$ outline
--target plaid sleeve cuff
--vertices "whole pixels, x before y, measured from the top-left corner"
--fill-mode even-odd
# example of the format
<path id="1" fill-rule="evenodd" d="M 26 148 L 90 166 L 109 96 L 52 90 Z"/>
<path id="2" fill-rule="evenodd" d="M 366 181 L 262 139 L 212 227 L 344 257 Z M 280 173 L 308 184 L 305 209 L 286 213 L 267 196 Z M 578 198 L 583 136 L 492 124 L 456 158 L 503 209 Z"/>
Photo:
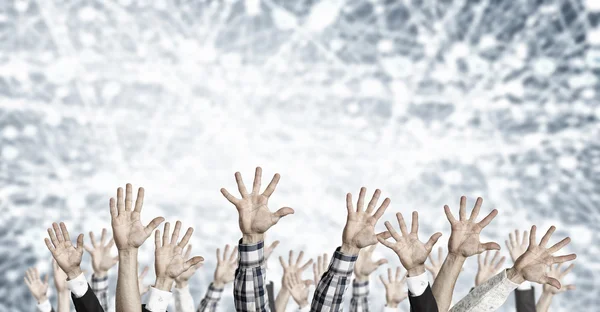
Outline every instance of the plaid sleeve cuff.
<path id="1" fill-rule="evenodd" d="M 242 240 L 240 240 L 238 249 L 240 258 L 239 263 L 239 269 L 249 269 L 264 266 L 264 242 L 262 241 L 255 244 L 242 244 Z"/>
<path id="2" fill-rule="evenodd" d="M 369 295 L 369 282 L 368 280 L 363 282 L 355 280 L 353 282 L 353 298 L 357 298 L 366 297 Z"/>
<path id="3" fill-rule="evenodd" d="M 337 275 L 343 275 L 349 277 L 352 275 L 354 269 L 354 265 L 357 259 L 358 255 L 346 255 L 340 252 L 341 247 L 338 247 L 335 252 L 331 261 L 328 271 L 329 271 Z"/>
<path id="4" fill-rule="evenodd" d="M 108 280 L 108 275 L 107 275 L 103 277 L 99 278 L 94 275 L 92 275 L 92 288 L 94 291 L 99 290 L 107 289 L 109 285 Z"/>
<path id="5" fill-rule="evenodd" d="M 221 298 L 223 291 L 224 288 L 218 288 L 213 285 L 213 283 L 211 283 L 208 288 L 206 295 L 206 297 L 208 300 L 215 301 L 219 301 Z"/>

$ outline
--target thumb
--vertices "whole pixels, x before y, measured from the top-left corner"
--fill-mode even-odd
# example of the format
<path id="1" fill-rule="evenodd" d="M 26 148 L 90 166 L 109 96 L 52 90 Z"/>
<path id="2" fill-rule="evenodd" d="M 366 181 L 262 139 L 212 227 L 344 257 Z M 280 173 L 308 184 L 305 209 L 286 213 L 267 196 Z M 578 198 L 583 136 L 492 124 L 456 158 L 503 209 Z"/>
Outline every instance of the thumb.
<path id="1" fill-rule="evenodd" d="M 48 284 L 49 274 L 46 274 L 44 278 L 44 284 Z M 572 286 L 574 285 L 570 285 L 568 286 Z"/>
<path id="2" fill-rule="evenodd" d="M 437 242 L 442 235 L 442 233 L 438 232 L 432 235 L 426 244 L 425 247 L 428 251 L 431 251 L 433 247 Z"/>
<path id="3" fill-rule="evenodd" d="M 283 207 L 281 208 L 272 214 L 272 218 L 276 221 L 274 222 L 278 222 L 281 218 L 294 213 L 294 211 L 292 208 L 288 207 Z"/>
<path id="4" fill-rule="evenodd" d="M 378 266 L 380 266 L 389 262 L 388 261 L 387 259 L 381 259 L 377 261 L 376 264 Z"/>
<path id="5" fill-rule="evenodd" d="M 572 284 L 568 284 L 570 285 L 566 285 L 561 288 L 564 289 L 566 291 L 570 290 L 574 290 L 576 289 L 576 285 Z"/>
<path id="6" fill-rule="evenodd" d="M 548 284 L 558 289 L 561 289 L 561 285 L 560 283 L 557 279 L 550 277 L 546 277 L 542 279 L 542 281 L 543 283 Z"/>
<path id="7" fill-rule="evenodd" d="M 191 266 L 195 265 L 205 260 L 204 259 L 204 258 L 200 256 L 197 256 L 190 259 L 184 263 L 184 270 L 188 270 Z"/>
<path id="8" fill-rule="evenodd" d="M 485 243 L 480 243 L 478 248 L 478 252 L 481 253 L 487 250 L 499 250 L 501 249 L 499 245 L 500 244 L 498 244 L 494 242 L 489 242 Z"/>

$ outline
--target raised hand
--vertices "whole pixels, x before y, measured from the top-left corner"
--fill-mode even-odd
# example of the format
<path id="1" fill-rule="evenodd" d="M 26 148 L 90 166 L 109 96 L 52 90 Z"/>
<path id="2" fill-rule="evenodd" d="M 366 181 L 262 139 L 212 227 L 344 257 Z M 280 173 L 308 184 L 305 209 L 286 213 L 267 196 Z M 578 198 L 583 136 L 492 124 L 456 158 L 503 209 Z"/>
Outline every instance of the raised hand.
<path id="1" fill-rule="evenodd" d="M 558 263 L 558 264 L 550 266 L 550 268 L 547 273 L 548 277 L 554 278 L 555 279 L 562 283 L 562 279 L 574 268 L 574 264 L 570 264 L 566 269 L 562 270 L 561 271 L 562 263 Z M 561 286 L 559 289 L 549 284 L 543 284 L 543 292 L 549 293 L 553 295 L 571 290 L 575 290 L 576 286 L 572 284 Z"/>
<path id="2" fill-rule="evenodd" d="M 145 266 L 143 270 L 138 277 L 138 285 L 140 297 L 149 291 L 150 285 L 144 284 L 143 281 L 149 270 L 149 266 Z"/>
<path id="3" fill-rule="evenodd" d="M 359 194 L 356 209 L 354 209 L 352 202 L 352 196 L 349 192 L 346 197 L 346 201 L 348 213 L 346 225 L 343 231 L 341 252 L 345 254 L 354 255 L 358 254 L 360 249 L 377 243 L 377 238 L 374 232 L 374 228 L 377 221 L 384 213 L 390 203 L 390 199 L 386 198 L 378 209 L 373 213 L 374 208 L 377 204 L 381 192 L 378 188 L 374 194 L 365 211 L 363 211 L 366 188 L 362 187 Z"/>
<path id="4" fill-rule="evenodd" d="M 217 288 L 223 288 L 227 284 L 233 281 L 235 276 L 235 271 L 238 266 L 238 250 L 236 245 L 230 254 L 229 252 L 230 246 L 226 245 L 223 253 L 223 257 L 221 257 L 220 249 L 218 247 L 216 251 L 217 261 L 217 265 L 214 274 L 213 286 Z"/>
<path id="5" fill-rule="evenodd" d="M 190 278 L 194 275 L 197 270 L 198 269 L 204 265 L 201 261 L 199 264 L 193 265 L 188 269 L 175 278 L 175 283 L 176 281 L 177 288 L 182 288 L 188 285 L 188 282 Z M 188 245 L 186 249 L 186 251 L 183 257 L 183 259 L 188 259 L 190 258 L 192 246 Z"/>
<path id="6" fill-rule="evenodd" d="M 549 248 L 545 248 L 556 228 L 552 225 L 547 232 L 542 238 L 539 245 L 536 242 L 536 225 L 531 228 L 529 239 L 529 245 L 525 253 L 518 258 L 511 269 L 507 270 L 507 276 L 514 282 L 520 284 L 526 280 L 532 282 L 551 285 L 557 289 L 561 288 L 560 280 L 548 274 L 552 264 L 562 263 L 576 259 L 576 254 L 572 254 L 561 256 L 554 256 L 552 255 L 571 242 L 569 236 L 563 239 Z"/>
<path id="7" fill-rule="evenodd" d="M 56 223 L 52 224 L 53 228 L 48 228 L 48 233 L 51 239 L 45 238 L 45 242 L 48 249 L 49 249 L 58 265 L 67 275 L 68 279 L 73 279 L 82 274 L 80 266 L 83 252 L 83 234 L 80 234 L 77 239 L 77 246 L 73 246 L 67 229 L 64 223 L 61 221 L 60 226 Z"/>
<path id="8" fill-rule="evenodd" d="M 426 243 L 422 243 L 418 237 L 418 214 L 415 210 L 412 214 L 412 221 L 411 230 L 409 233 L 401 213 L 396 214 L 402 235 L 399 235 L 392 226 L 390 222 L 386 221 L 385 225 L 388 231 L 378 234 L 377 238 L 382 244 L 391 249 L 397 254 L 402 264 L 410 276 L 422 275 L 425 271 L 425 262 L 433 247 L 442 234 L 438 232 L 433 234 Z M 391 236 L 395 239 L 395 244 L 384 239 Z"/>
<path id="9" fill-rule="evenodd" d="M 318 256 L 317 263 L 313 263 L 313 273 L 314 285 L 318 285 L 318 284 L 320 280 L 323 275 L 327 270 L 329 262 L 328 259 L 328 255 L 329 254 L 325 253 L 323 255 Z"/>
<path id="10" fill-rule="evenodd" d="M 177 221 L 172 235 L 170 235 L 170 222 L 164 224 L 164 231 L 161 242 L 160 230 L 156 230 L 155 235 L 155 262 L 156 284 L 156 288 L 167 291 L 170 291 L 174 279 L 190 268 L 190 267 L 199 263 L 204 260 L 201 256 L 194 257 L 186 261 L 182 255 L 183 248 L 186 246 L 193 232 L 191 227 L 187 230 L 184 236 L 179 243 L 177 243 L 179 236 L 181 226 L 181 222 Z"/>
<path id="11" fill-rule="evenodd" d="M 45 277 L 43 281 L 40 278 L 39 271 L 35 268 L 29 268 L 26 273 L 24 280 L 31 293 L 39 304 L 48 300 L 47 294 L 48 288 L 48 273 Z"/>
<path id="12" fill-rule="evenodd" d="M 99 243 L 95 238 L 93 232 L 89 232 L 92 248 L 84 244 L 84 249 L 91 255 L 92 259 L 92 266 L 94 271 L 94 275 L 99 278 L 106 276 L 109 269 L 113 267 L 118 261 L 118 256 L 111 256 L 110 250 L 114 244 L 114 239 L 111 239 L 106 245 L 105 243 L 107 231 L 106 229 L 102 229 L 102 233 L 101 238 Z"/>
<path id="13" fill-rule="evenodd" d="M 110 209 L 113 232 L 115 242 L 119 250 L 130 250 L 139 248 L 157 227 L 164 221 L 164 217 L 155 217 L 147 226 L 143 226 L 140 220 L 140 216 L 143 204 L 144 196 L 144 188 L 138 188 L 137 198 L 134 207 L 132 211 L 132 203 L 133 199 L 132 190 L 132 185 L 128 183 L 126 186 L 126 191 L 125 198 L 123 198 L 123 189 L 119 187 L 117 191 L 117 198 L 116 203 L 114 198 L 110 198 Z"/>
<path id="14" fill-rule="evenodd" d="M 53 276 L 55 285 L 55 289 L 56 287 L 58 293 L 70 292 L 68 288 L 67 281 L 67 275 L 59 266 L 55 260 L 52 261 L 53 267 Z"/>
<path id="15" fill-rule="evenodd" d="M 487 251 L 483 260 L 481 254 L 478 255 L 478 271 L 475 278 L 475 286 L 478 286 L 484 283 L 499 272 L 503 267 L 505 260 L 504 256 L 498 259 L 500 252 L 496 251 L 493 258 L 488 262 L 489 254 L 492 252 Z"/>
<path id="16" fill-rule="evenodd" d="M 492 210 L 484 219 L 477 223 L 475 222 L 479 213 L 483 200 L 480 196 L 477 200 L 469 218 L 466 217 L 466 197 L 462 196 L 460 200 L 459 220 L 455 219 L 447 205 L 444 206 L 445 213 L 451 225 L 451 235 L 448 244 L 449 254 L 461 256 L 465 258 L 482 252 L 488 250 L 500 250 L 500 246 L 496 242 L 481 243 L 479 240 L 479 235 L 482 229 L 486 227 L 495 217 L 498 213 L 496 209 Z"/>
<path id="17" fill-rule="evenodd" d="M 527 231 L 523 231 L 522 238 L 521 240 L 521 234 L 519 230 L 515 230 L 515 235 L 509 232 L 509 240 L 505 241 L 507 248 L 512 259 L 513 263 L 523 254 L 527 251 L 528 243 L 529 236 Z"/>
<path id="18" fill-rule="evenodd" d="M 309 305 L 308 304 L 309 287 L 313 281 L 311 280 L 304 280 L 303 282 L 297 274 L 288 274 L 284 276 L 283 281 L 285 286 L 289 291 L 292 297 L 301 309 Z"/>
<path id="19" fill-rule="evenodd" d="M 438 247 L 438 255 L 437 260 L 434 259 L 431 253 L 429 254 L 429 258 L 431 265 L 429 265 L 425 264 L 425 268 L 431 273 L 433 280 L 435 280 L 440 270 L 444 260 L 444 256 L 443 249 L 440 245 L 440 247 Z"/>
<path id="20" fill-rule="evenodd" d="M 373 261 L 372 256 L 375 249 L 377 245 L 373 245 L 369 247 L 361 249 L 358 257 L 355 264 L 354 269 L 355 276 L 358 281 L 368 281 L 370 274 L 374 272 L 378 267 L 388 262 L 386 259 L 380 259 L 377 261 Z"/>
<path id="21" fill-rule="evenodd" d="M 404 300 L 408 297 L 408 293 L 404 290 L 404 286 L 406 282 L 406 275 L 401 278 L 401 274 L 400 267 L 397 267 L 395 277 L 392 276 L 392 272 L 391 268 L 388 268 L 388 281 L 386 281 L 382 275 L 379 276 L 381 281 L 386 289 L 386 306 L 390 308 L 397 308 L 398 304 Z"/>
<path id="22" fill-rule="evenodd" d="M 293 250 L 290 250 L 288 263 L 286 264 L 282 256 L 279 257 L 279 261 L 283 268 L 282 287 L 286 288 L 289 291 L 286 286 L 286 275 L 295 275 L 300 279 L 302 278 L 302 274 L 313 262 L 312 258 L 301 265 L 304 255 L 303 251 L 300 252 L 296 260 L 294 262 L 294 254 Z"/>
<path id="23" fill-rule="evenodd" d="M 284 207 L 272 213 L 267 206 L 269 198 L 275 190 L 280 178 L 280 174 L 275 174 L 273 178 L 263 193 L 260 194 L 262 171 L 261 167 L 256 168 L 252 192 L 248 193 L 239 172 L 235 172 L 235 178 L 242 198 L 239 199 L 230 194 L 226 189 L 221 188 L 221 193 L 237 208 L 239 216 L 239 226 L 243 236 L 243 243 L 256 243 L 264 240 L 264 233 L 275 224 L 283 217 L 294 213 L 293 209 L 288 207 Z"/>

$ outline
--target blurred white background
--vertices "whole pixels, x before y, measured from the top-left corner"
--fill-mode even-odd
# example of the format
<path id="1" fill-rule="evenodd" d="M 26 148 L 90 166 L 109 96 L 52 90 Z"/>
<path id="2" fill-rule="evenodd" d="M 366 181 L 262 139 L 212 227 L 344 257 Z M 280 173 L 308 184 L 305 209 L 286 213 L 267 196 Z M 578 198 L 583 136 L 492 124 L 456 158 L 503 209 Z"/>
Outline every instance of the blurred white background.
<path id="1" fill-rule="evenodd" d="M 366 186 L 370 194 L 377 187 L 393 202 L 377 228 L 383 229 L 383 220 L 394 220 L 394 213 L 419 210 L 423 240 L 437 230 L 445 233 L 438 244 L 444 246 L 451 230 L 442 210 L 444 203 L 457 210 L 460 195 L 467 195 L 471 207 L 477 195 L 484 197 L 483 213 L 497 207 L 500 215 L 484 230 L 482 239 L 496 241 L 503 247 L 510 230 L 558 226 L 553 240 L 569 235 L 573 241 L 566 251 L 579 254 L 570 279 L 579 289 L 555 297 L 552 311 L 594 310 L 600 303 L 598 230 L 600 219 L 600 105 L 600 0 L 326 0 L 322 1 L 248 0 L 207 1 L 161 0 L 3 0 L 0 9 L 0 311 L 31 311 L 36 303 L 22 281 L 25 269 L 32 265 L 47 273 L 51 257 L 42 240 L 52 221 L 65 221 L 73 233 L 95 231 L 110 227 L 108 200 L 127 181 L 146 188 L 144 223 L 159 215 L 194 227 L 193 252 L 208 259 L 191 284 L 198 304 L 213 274 L 215 248 L 239 240 L 236 209 L 219 194 L 221 186 L 235 191 L 233 172 L 240 170 L 250 184 L 255 165 L 263 166 L 266 181 L 277 171 L 283 175 L 270 207 L 292 206 L 297 212 L 270 230 L 268 239 L 282 242 L 269 262 L 269 275 L 278 289 L 282 271 L 276 258 L 291 249 L 305 251 L 310 258 L 339 246 L 345 218 L 345 194 Z M 459 279 L 454 298 L 458 301 L 473 286 L 477 259 L 470 259 Z M 383 288 L 374 274 L 371 284 L 372 311 L 378 311 L 385 302 Z M 151 239 L 140 252 L 141 265 L 154 265 Z M 380 246 L 375 256 L 388 258 L 394 267 L 400 263 L 392 252 Z M 221 311 L 233 310 L 230 285 L 221 303 Z M 512 296 L 501 311 L 514 311 Z M 91 274 L 88 254 L 83 264 Z"/>

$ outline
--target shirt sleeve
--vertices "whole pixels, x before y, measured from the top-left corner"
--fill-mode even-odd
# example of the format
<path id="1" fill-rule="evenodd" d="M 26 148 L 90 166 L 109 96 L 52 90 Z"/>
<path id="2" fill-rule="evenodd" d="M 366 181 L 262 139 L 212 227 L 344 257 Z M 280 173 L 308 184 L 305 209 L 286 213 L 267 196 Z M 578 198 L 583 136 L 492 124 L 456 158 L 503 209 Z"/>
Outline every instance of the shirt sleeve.
<path id="1" fill-rule="evenodd" d="M 468 312 L 491 311 L 497 310 L 506 300 L 512 291 L 517 288 L 518 284 L 514 283 L 508 279 L 506 270 L 503 271 L 490 279 L 486 282 L 478 286 L 451 308 L 449 312 Z"/>
<path id="2" fill-rule="evenodd" d="M 92 281 L 91 286 L 92 290 L 98 299 L 104 311 L 109 311 L 108 302 L 108 287 L 109 285 L 108 280 L 108 276 L 106 276 L 99 278 L 92 274 Z"/>
<path id="3" fill-rule="evenodd" d="M 76 298 L 80 298 L 84 296 L 88 289 L 88 284 L 86 279 L 83 273 L 71 280 L 67 280 L 67 283 L 68 287 L 72 293 Z"/>
<path id="4" fill-rule="evenodd" d="M 369 281 L 360 282 L 355 279 L 353 282 L 353 287 L 352 296 L 350 304 L 350 312 L 368 312 L 369 310 L 368 295 L 369 297 Z"/>
<path id="5" fill-rule="evenodd" d="M 220 300 L 223 292 L 223 288 L 217 288 L 211 283 L 209 286 L 207 291 L 204 297 L 199 304 L 197 312 L 215 312 L 217 308 L 218 303 Z"/>
<path id="6" fill-rule="evenodd" d="M 407 277 L 407 285 L 409 292 L 410 296 L 419 296 L 423 294 L 429 284 L 429 283 L 426 271 L 422 274 L 417 276 L 411 277 Z"/>
<path id="7" fill-rule="evenodd" d="M 386 306 L 384 306 L 383 311 L 384 312 L 398 312 L 398 308 L 393 308 Z"/>
<path id="8" fill-rule="evenodd" d="M 298 309 L 298 312 L 310 312 L 310 305 L 306 305 L 305 307 L 301 308 Z"/>
<path id="9" fill-rule="evenodd" d="M 235 272 L 234 287 L 234 303 L 237 312 L 244 312 L 269 311 L 269 307 L 267 298 L 266 281 L 266 273 L 264 255 L 264 242 L 260 242 L 256 244 L 243 244 L 240 239 L 238 250 L 239 252 L 239 265 Z"/>
<path id="10" fill-rule="evenodd" d="M 177 312 L 194 312 L 194 304 L 192 296 L 189 289 L 189 286 L 186 286 L 182 288 L 176 288 L 178 287 L 173 288 L 173 295 L 175 310 Z"/>
<path id="11" fill-rule="evenodd" d="M 47 298 L 47 300 L 37 305 L 37 311 L 40 312 L 50 312 L 52 311 L 52 307 L 49 300 Z"/>
<path id="12" fill-rule="evenodd" d="M 516 288 L 519 290 L 528 290 L 532 289 L 532 286 L 530 282 L 528 281 L 526 281 L 522 283 Z"/>
<path id="13" fill-rule="evenodd" d="M 343 297 L 350 278 L 351 278 L 357 256 L 344 255 L 338 247 L 332 258 L 328 269 L 321 279 L 316 287 L 311 306 L 311 312 L 334 312 L 341 311 L 343 307 Z"/>
<path id="14" fill-rule="evenodd" d="M 163 291 L 153 287 L 150 287 L 148 301 L 146 305 L 146 309 L 151 312 L 166 312 L 168 305 L 172 298 L 172 293 L 167 291 Z"/>

